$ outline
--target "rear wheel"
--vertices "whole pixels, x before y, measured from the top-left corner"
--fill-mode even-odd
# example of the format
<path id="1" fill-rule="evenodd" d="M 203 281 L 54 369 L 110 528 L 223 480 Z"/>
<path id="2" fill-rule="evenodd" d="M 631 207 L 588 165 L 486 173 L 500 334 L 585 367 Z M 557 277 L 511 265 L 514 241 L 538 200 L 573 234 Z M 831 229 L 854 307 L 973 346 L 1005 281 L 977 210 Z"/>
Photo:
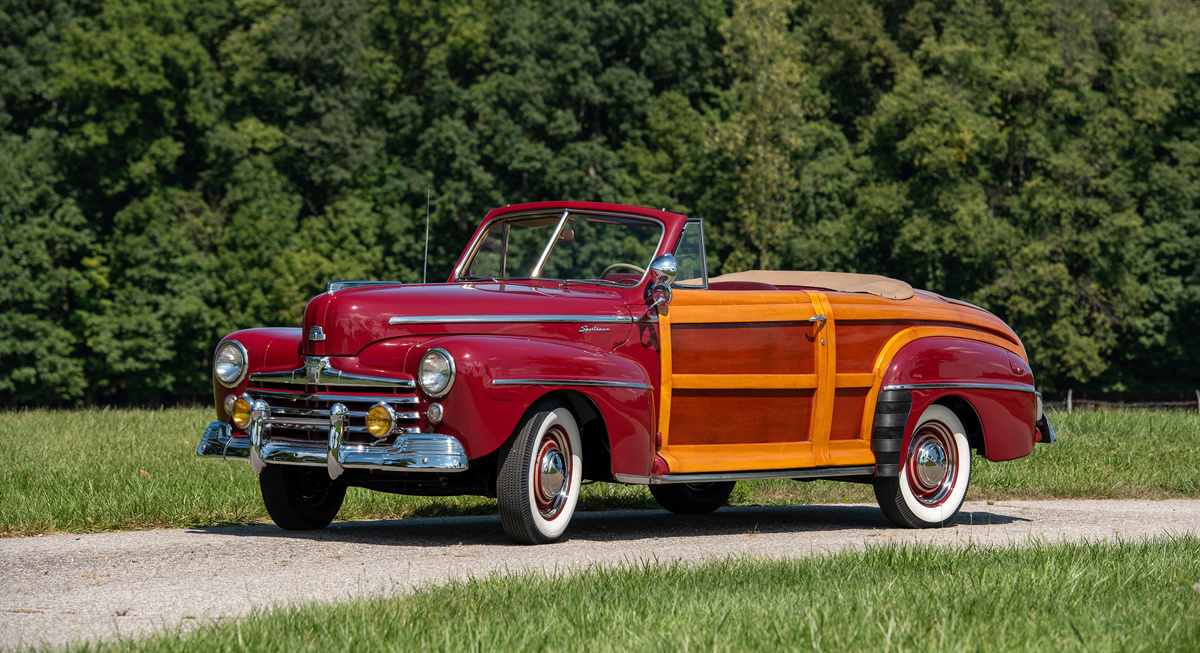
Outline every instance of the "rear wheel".
<path id="1" fill-rule="evenodd" d="M 649 489 L 656 501 L 666 510 L 679 514 L 700 514 L 711 513 L 725 504 L 735 486 L 736 482 L 713 482 L 709 483 L 649 485 Z"/>
<path id="2" fill-rule="evenodd" d="M 538 544 L 554 542 L 561 538 L 572 517 L 578 498 L 582 478 L 581 441 L 577 423 L 570 409 L 557 400 L 537 405 L 518 427 L 516 434 L 502 454 L 497 489 L 498 506 L 504 532 L 519 544 Z"/>
<path id="3" fill-rule="evenodd" d="M 268 513 L 277 525 L 287 530 L 318 530 L 326 527 L 335 517 L 343 502 L 346 491 L 346 485 L 331 481 L 325 468 L 267 464 L 259 475 L 261 493 Z"/>
<path id="4" fill-rule="evenodd" d="M 969 483 L 971 464 L 971 453 L 961 420 L 947 407 L 935 404 L 924 411 L 915 428 L 901 462 L 901 468 L 897 477 L 876 478 L 873 483 L 876 497 L 886 516 L 895 524 L 902 527 L 923 528 L 942 526 L 950 522 L 960 509 Z"/>

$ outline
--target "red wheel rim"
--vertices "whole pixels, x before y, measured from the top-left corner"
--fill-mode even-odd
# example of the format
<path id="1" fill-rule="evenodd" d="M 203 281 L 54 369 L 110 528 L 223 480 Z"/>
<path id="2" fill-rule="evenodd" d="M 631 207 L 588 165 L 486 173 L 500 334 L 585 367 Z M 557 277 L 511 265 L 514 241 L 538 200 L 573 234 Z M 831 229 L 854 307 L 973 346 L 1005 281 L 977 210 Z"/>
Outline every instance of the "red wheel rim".
<path id="1" fill-rule="evenodd" d="M 959 467 L 955 435 L 946 425 L 938 421 L 930 421 L 922 424 L 910 441 L 905 468 L 905 474 L 908 485 L 917 501 L 926 506 L 934 507 L 942 504 L 951 494 L 957 479 Z"/>
<path id="2" fill-rule="evenodd" d="M 560 515 L 570 492 L 572 473 L 572 460 L 569 436 L 560 426 L 553 426 L 544 435 L 535 453 L 533 464 L 532 492 L 538 512 L 544 519 L 553 520 Z"/>

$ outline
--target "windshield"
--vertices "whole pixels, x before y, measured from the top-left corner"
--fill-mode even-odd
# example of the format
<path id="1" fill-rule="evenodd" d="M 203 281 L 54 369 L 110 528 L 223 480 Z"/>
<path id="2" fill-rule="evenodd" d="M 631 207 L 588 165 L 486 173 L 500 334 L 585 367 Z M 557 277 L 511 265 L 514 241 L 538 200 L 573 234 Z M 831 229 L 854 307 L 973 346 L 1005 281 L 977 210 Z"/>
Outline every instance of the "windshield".
<path id="1" fill-rule="evenodd" d="M 578 214 L 555 214 L 522 217 L 493 222 L 483 235 L 460 280 L 541 278 L 635 285 L 640 282 L 661 238 L 662 226 L 656 222 L 632 218 Z"/>

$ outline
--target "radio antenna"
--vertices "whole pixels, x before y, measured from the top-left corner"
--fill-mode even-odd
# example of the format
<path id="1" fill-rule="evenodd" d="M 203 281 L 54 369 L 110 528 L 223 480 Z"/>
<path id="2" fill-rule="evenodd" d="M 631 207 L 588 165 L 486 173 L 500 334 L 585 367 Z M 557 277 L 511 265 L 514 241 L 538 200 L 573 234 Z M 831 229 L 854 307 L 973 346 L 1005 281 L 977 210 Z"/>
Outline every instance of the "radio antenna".
<path id="1" fill-rule="evenodd" d="M 422 284 L 427 283 L 427 265 L 428 257 L 429 235 L 429 217 L 430 195 L 430 186 L 427 186 L 426 226 L 424 259 L 423 266 L 423 277 Z"/>

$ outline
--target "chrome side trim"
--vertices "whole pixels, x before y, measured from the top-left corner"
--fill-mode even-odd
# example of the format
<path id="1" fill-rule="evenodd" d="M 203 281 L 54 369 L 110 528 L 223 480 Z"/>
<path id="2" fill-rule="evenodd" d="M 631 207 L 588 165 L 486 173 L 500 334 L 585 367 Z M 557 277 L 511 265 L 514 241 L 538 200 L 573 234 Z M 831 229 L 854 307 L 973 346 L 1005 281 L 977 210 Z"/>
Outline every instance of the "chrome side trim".
<path id="1" fill-rule="evenodd" d="M 285 399 L 291 401 L 319 401 L 342 402 L 371 402 L 384 401 L 390 404 L 415 405 L 420 401 L 414 396 L 402 396 L 398 397 L 344 394 L 338 393 L 318 393 L 292 392 L 252 388 L 248 388 L 246 392 L 256 396 Z"/>
<path id="2" fill-rule="evenodd" d="M 1032 394 L 1036 394 L 1036 390 L 1031 386 L 994 383 L 964 382 L 952 382 L 942 383 L 935 382 L 929 383 L 891 385 L 882 387 L 882 391 L 895 390 L 951 389 L 980 389 L 1012 391 Z"/>
<path id="3" fill-rule="evenodd" d="M 632 316 L 616 315 L 612 316 L 578 315 L 445 315 L 441 316 L 394 316 L 388 319 L 388 325 L 443 324 L 502 323 L 630 323 L 634 321 Z"/>
<path id="4" fill-rule="evenodd" d="M 661 476 L 642 476 L 622 474 L 614 474 L 615 480 L 622 483 L 643 485 L 654 484 L 693 483 L 779 479 L 814 479 L 856 476 L 873 476 L 874 466 L 857 466 L 855 467 L 836 467 L 740 472 L 681 474 L 669 474 Z"/>
<path id="5" fill-rule="evenodd" d="M 251 381 L 291 384 L 379 386 L 396 387 L 415 390 L 415 382 L 411 380 L 355 374 L 341 371 L 332 367 L 329 357 L 308 356 L 305 360 L 305 366 L 291 371 L 253 373 L 249 375 Z"/>
<path id="6" fill-rule="evenodd" d="M 404 282 L 396 281 L 378 281 L 356 280 L 339 280 L 335 281 L 330 281 L 327 285 L 326 293 L 333 294 L 342 289 L 366 286 L 390 286 L 403 285 Z"/>
<path id="7" fill-rule="evenodd" d="M 497 379 L 492 381 L 493 386 L 574 386 L 624 388 L 651 390 L 651 385 L 635 382 L 569 379 L 517 379 Z"/>

